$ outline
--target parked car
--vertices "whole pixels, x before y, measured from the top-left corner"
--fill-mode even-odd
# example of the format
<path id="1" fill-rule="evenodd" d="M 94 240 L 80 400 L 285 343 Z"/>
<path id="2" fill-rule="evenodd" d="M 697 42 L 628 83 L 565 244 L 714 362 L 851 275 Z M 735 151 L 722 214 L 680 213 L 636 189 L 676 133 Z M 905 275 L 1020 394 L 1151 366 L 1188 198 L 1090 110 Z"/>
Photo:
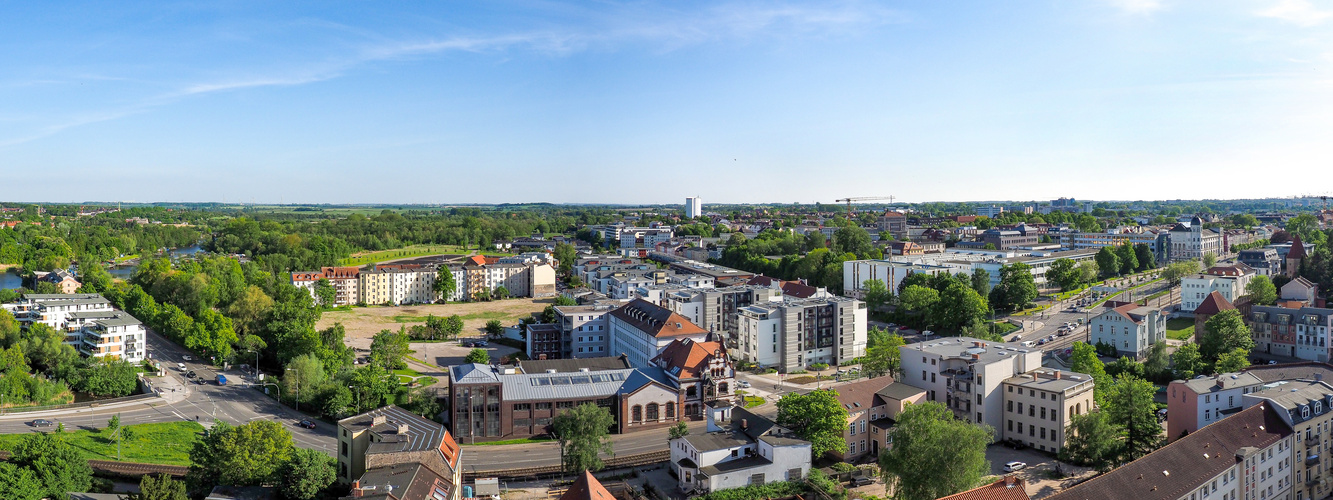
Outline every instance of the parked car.
<path id="1" fill-rule="evenodd" d="M 1005 464 L 1004 468 L 1005 472 L 1015 472 L 1024 469 L 1027 465 L 1026 463 L 1018 461 L 1013 461 Z"/>
<path id="2" fill-rule="evenodd" d="M 751 383 L 747 381 L 739 381 L 738 380 L 737 385 L 742 388 L 749 388 L 751 387 Z"/>
<path id="3" fill-rule="evenodd" d="M 1037 344 L 1032 341 L 1024 341 L 1020 344 L 1026 347 L 1032 347 Z"/>
<path id="4" fill-rule="evenodd" d="M 1272 365 L 1278 364 L 1276 360 L 1269 360 L 1267 364 Z"/>
<path id="5" fill-rule="evenodd" d="M 55 422 L 49 420 L 43 419 L 35 419 L 29 424 L 33 427 L 50 427 L 55 425 Z"/>
<path id="6" fill-rule="evenodd" d="M 1043 345 L 1047 343 L 1048 341 L 1047 339 L 1043 338 L 1044 339 L 1040 339 L 1037 343 L 1037 345 Z"/>
<path id="7" fill-rule="evenodd" d="M 488 342 L 484 341 L 479 341 L 474 344 L 475 347 L 486 347 L 488 346 Z"/>
<path id="8" fill-rule="evenodd" d="M 315 429 L 316 425 L 314 421 L 308 420 L 302 420 L 297 424 L 301 427 L 309 429 Z"/>
<path id="9" fill-rule="evenodd" d="M 1012 438 L 1008 438 L 1003 442 L 1004 446 L 1017 450 L 1021 450 L 1026 448 L 1027 446 L 1024 442 Z"/>

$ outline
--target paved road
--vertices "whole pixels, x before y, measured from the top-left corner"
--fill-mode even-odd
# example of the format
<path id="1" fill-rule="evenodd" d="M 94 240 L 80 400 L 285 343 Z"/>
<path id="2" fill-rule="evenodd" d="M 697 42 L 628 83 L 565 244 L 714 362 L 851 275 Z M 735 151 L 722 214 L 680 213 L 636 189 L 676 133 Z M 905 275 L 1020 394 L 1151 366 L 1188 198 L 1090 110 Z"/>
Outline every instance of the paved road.
<path id="1" fill-rule="evenodd" d="M 104 428 L 110 416 L 119 413 L 125 424 L 196 420 L 208 427 L 216 420 L 238 425 L 254 420 L 267 419 L 282 422 L 292 433 L 297 446 L 320 450 L 333 456 L 336 446 L 333 426 L 322 421 L 315 430 L 305 429 L 295 425 L 300 419 L 313 417 L 295 411 L 279 404 L 256 389 L 242 385 L 219 386 L 212 383 L 204 385 L 189 384 L 189 394 L 173 404 L 160 400 L 121 408 L 99 409 L 73 409 L 56 416 L 40 417 L 66 424 L 66 429 L 91 428 Z M 181 361 L 206 380 L 214 380 L 216 372 L 206 365 L 193 361 L 184 361 L 188 351 L 154 333 L 149 332 L 147 350 L 153 358 L 173 367 Z M 0 416 L 0 433 L 37 432 L 27 424 L 36 416 L 11 414 Z M 241 374 L 234 370 L 227 373 L 229 380 L 242 380 Z M 183 374 L 171 368 L 167 375 L 183 380 Z"/>

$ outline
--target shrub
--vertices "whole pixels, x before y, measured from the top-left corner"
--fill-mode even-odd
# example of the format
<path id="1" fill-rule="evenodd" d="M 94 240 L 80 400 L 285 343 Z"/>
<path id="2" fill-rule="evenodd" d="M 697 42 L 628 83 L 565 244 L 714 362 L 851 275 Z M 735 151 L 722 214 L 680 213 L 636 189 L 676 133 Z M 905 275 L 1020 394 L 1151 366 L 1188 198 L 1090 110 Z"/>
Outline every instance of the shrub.
<path id="1" fill-rule="evenodd" d="M 826 363 L 816 363 L 809 365 L 809 369 L 816 371 L 820 371 L 828 369 L 829 365 Z"/>
<path id="2" fill-rule="evenodd" d="M 771 498 L 786 498 L 804 493 L 808 490 L 803 483 L 792 481 L 779 482 L 722 490 L 698 497 L 698 500 L 759 500 Z"/>
<path id="3" fill-rule="evenodd" d="M 842 473 L 848 473 L 857 470 L 857 468 L 855 465 L 845 462 L 839 462 L 832 465 L 831 467 L 835 472 Z"/>

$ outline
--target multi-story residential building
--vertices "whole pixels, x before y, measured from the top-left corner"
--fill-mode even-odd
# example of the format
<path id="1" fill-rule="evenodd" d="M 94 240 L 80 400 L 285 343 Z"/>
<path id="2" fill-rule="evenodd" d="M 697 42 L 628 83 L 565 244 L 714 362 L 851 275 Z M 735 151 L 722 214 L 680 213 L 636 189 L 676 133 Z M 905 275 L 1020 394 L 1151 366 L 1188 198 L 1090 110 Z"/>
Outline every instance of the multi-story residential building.
<path id="1" fill-rule="evenodd" d="M 998 217 L 1004 213 L 1005 209 L 1001 206 L 991 205 L 992 206 L 978 207 L 975 214 L 979 217 L 983 217 L 994 218 Z"/>
<path id="2" fill-rule="evenodd" d="M 1132 303 L 1107 308 L 1090 322 L 1090 340 L 1094 343 L 1105 343 L 1113 345 L 1120 356 L 1127 356 L 1133 359 L 1145 358 L 1152 345 L 1165 339 L 1166 327 L 1166 317 L 1160 309 L 1141 306 Z"/>
<path id="3" fill-rule="evenodd" d="M 434 266 L 411 264 L 381 265 L 373 269 L 360 272 L 358 295 L 363 304 L 390 304 L 394 305 L 434 303 L 439 295 L 433 290 L 438 267 Z"/>
<path id="4" fill-rule="evenodd" d="M 1298 301 L 1307 305 L 1315 305 L 1315 301 L 1317 297 L 1317 285 L 1305 278 L 1298 276 L 1290 281 L 1281 288 L 1279 292 L 1279 297 L 1284 301 Z"/>
<path id="5" fill-rule="evenodd" d="M 1203 301 L 1210 293 L 1217 291 L 1229 302 L 1234 302 L 1245 294 L 1245 288 L 1256 274 L 1252 269 L 1242 263 L 1233 265 L 1220 265 L 1210 268 L 1203 273 L 1181 278 L 1181 301 L 1180 310 L 1185 311 L 1192 311 L 1199 307 Z"/>
<path id="6" fill-rule="evenodd" d="M 687 197 L 685 201 L 685 207 L 684 214 L 686 218 L 693 219 L 703 216 L 702 201 L 700 197 Z"/>
<path id="7" fill-rule="evenodd" d="M 669 344 L 659 355 L 652 359 L 652 363 L 663 370 L 683 394 L 682 406 L 685 417 L 701 417 L 705 406 L 725 405 L 730 406 L 734 399 L 735 377 L 734 363 L 721 342 L 695 342 L 689 339 L 678 339 Z"/>
<path id="8" fill-rule="evenodd" d="M 781 301 L 758 303 L 742 308 L 739 314 L 738 350 L 746 360 L 767 367 L 775 368 L 784 373 L 804 368 L 815 363 L 841 365 L 850 360 L 864 356 L 867 338 L 867 315 L 866 304 L 858 300 L 841 297 L 818 299 L 797 299 L 784 297 Z"/>
<path id="9" fill-rule="evenodd" d="M 78 350 L 85 356 L 108 359 L 118 359 L 131 363 L 140 363 L 145 359 L 146 349 L 146 333 L 144 325 L 138 320 L 127 313 L 116 311 L 113 317 L 93 320 L 90 324 L 81 327 L 79 331 L 81 341 L 78 345 Z"/>
<path id="10" fill-rule="evenodd" d="M 997 286 L 1001 277 L 1001 270 L 1005 266 L 1022 263 L 1028 266 L 1036 284 L 1039 288 L 1049 288 L 1055 286 L 1046 279 L 1046 273 L 1057 260 L 1066 259 L 1079 263 L 1086 261 L 1093 261 L 1099 250 L 1093 249 L 1078 250 L 1030 252 L 1026 255 L 1005 258 L 976 261 L 972 263 L 973 269 L 983 269 L 989 273 L 992 287 Z"/>
<path id="11" fill-rule="evenodd" d="M 622 249 L 639 248 L 653 248 L 656 244 L 671 240 L 674 236 L 673 230 L 670 226 L 652 227 L 625 227 L 620 229 L 617 233 L 618 246 Z"/>
<path id="12" fill-rule="evenodd" d="M 807 477 L 811 464 L 811 443 L 797 438 L 789 429 L 778 426 L 770 420 L 739 407 L 708 408 L 706 433 L 693 434 L 669 440 L 671 465 L 678 481 L 679 490 L 692 498 L 718 490 L 785 481 L 798 481 Z"/>
<path id="13" fill-rule="evenodd" d="M 667 262 L 669 270 L 683 274 L 696 274 L 709 277 L 714 280 L 715 286 L 722 287 L 742 284 L 756 276 L 754 273 L 703 262 L 688 260 L 673 256 L 654 253 L 649 256 L 660 261 Z"/>
<path id="14" fill-rule="evenodd" d="M 529 325 L 528 346 L 528 354 L 531 359 L 555 359 L 604 357 L 610 355 L 611 338 L 607 316 L 609 312 L 618 307 L 618 303 L 601 302 L 592 304 L 572 306 L 554 306 L 556 317 L 554 323 L 549 325 L 537 324 Z"/>
<path id="15" fill-rule="evenodd" d="M 1285 302 L 1270 306 L 1253 305 L 1250 309 L 1250 323 L 1251 333 L 1255 341 L 1255 351 L 1307 360 L 1329 362 L 1330 329 L 1333 325 L 1333 309 L 1303 306 L 1301 302 Z"/>
<path id="16" fill-rule="evenodd" d="M 361 303 L 360 296 L 360 269 L 356 267 L 323 267 L 319 272 L 293 272 L 291 276 L 291 284 L 306 289 L 317 299 L 314 292 L 315 284 L 322 279 L 327 280 L 335 291 L 335 297 L 333 305 L 339 306 L 348 305 L 353 305 Z"/>
<path id="17" fill-rule="evenodd" d="M 1265 382 L 1253 374 L 1242 373 L 1228 373 L 1188 380 L 1176 380 L 1170 383 L 1167 390 L 1168 407 L 1167 420 L 1167 440 L 1176 439 L 1219 421 L 1242 410 L 1244 406 L 1243 396 L 1263 389 Z"/>
<path id="18" fill-rule="evenodd" d="M 907 236 L 908 224 L 906 215 L 900 212 L 894 211 L 887 211 L 877 219 L 876 226 L 882 234 L 890 234 L 896 239 L 901 239 Z"/>
<path id="19" fill-rule="evenodd" d="M 9 304 L 3 304 L 25 328 L 34 323 L 42 323 L 54 329 L 67 331 L 71 330 L 67 324 L 70 320 L 70 315 L 76 313 L 109 312 L 114 311 L 110 302 L 99 294 L 40 294 L 30 293 L 23 295 L 20 301 Z"/>
<path id="20" fill-rule="evenodd" d="M 735 286 L 723 288 L 697 289 L 680 289 L 663 295 L 662 305 L 708 331 L 722 334 L 734 347 L 738 329 L 738 311 L 752 304 L 780 300 L 784 292 L 780 289 L 756 285 L 754 286 Z"/>
<path id="21" fill-rule="evenodd" d="M 451 410 L 453 426 L 460 439 L 486 441 L 521 438 L 548 434 L 554 417 L 581 404 L 591 403 L 611 411 L 616 432 L 621 433 L 673 424 L 681 419 L 681 393 L 662 369 L 654 366 L 635 368 L 606 368 L 607 361 L 624 364 L 623 358 L 596 358 L 588 360 L 553 360 L 530 366 L 549 367 L 542 370 L 531 368 L 518 369 L 476 364 L 457 365 L 450 368 Z"/>
<path id="22" fill-rule="evenodd" d="M 1049 369 L 1038 369 L 1004 379 L 1003 383 L 1004 413 L 1005 425 L 1001 432 L 1002 438 L 1024 443 L 1033 448 L 1043 451 L 1057 452 L 1064 447 L 1072 417 L 1093 410 L 1094 381 L 1090 375 Z"/>
<path id="23" fill-rule="evenodd" d="M 926 398 L 924 390 L 904 383 L 896 383 L 891 377 L 883 376 L 836 386 L 837 399 L 848 413 L 848 426 L 843 436 L 848 446 L 846 452 L 836 453 L 842 462 L 853 462 L 868 455 L 876 457 L 881 449 L 887 449 L 888 429 L 892 427 L 893 421 L 907 404 L 918 403 Z"/>
<path id="24" fill-rule="evenodd" d="M 351 497 L 372 497 L 401 500 L 461 500 L 462 450 L 452 435 L 441 424 L 423 418 L 394 405 L 339 420 L 337 433 L 338 445 L 338 483 L 351 486 Z"/>
<path id="25" fill-rule="evenodd" d="M 1224 253 L 1222 246 L 1222 237 L 1215 231 L 1203 228 L 1204 221 L 1196 215 L 1188 224 L 1178 223 L 1170 231 L 1170 244 L 1169 259 L 1173 261 L 1192 260 L 1201 260 L 1205 254 L 1211 253 L 1216 256 L 1220 256 Z"/>
<path id="26" fill-rule="evenodd" d="M 995 439 L 999 440 L 1005 428 L 1004 384 L 1006 379 L 1041 368 L 1042 351 L 1017 344 L 992 342 L 966 337 L 955 337 L 900 346 L 903 377 L 900 381 L 926 390 L 926 400 L 945 403 L 959 419 L 975 423 L 985 423 L 993 429 Z"/>
<path id="27" fill-rule="evenodd" d="M 1282 261 L 1279 257 L 1276 250 L 1271 248 L 1258 248 L 1256 249 L 1243 250 L 1238 253 L 1237 260 L 1255 270 L 1257 275 L 1272 276 L 1281 275 Z"/>
<path id="28" fill-rule="evenodd" d="M 612 355 L 626 355 L 633 366 L 640 367 L 651 366 L 650 360 L 657 356 L 663 349 L 674 340 L 687 338 L 697 342 L 708 341 L 709 332 L 670 310 L 641 299 L 637 299 L 608 313 L 608 327 L 610 334 Z"/>
<path id="29" fill-rule="evenodd" d="M 1292 430 L 1272 405 L 1256 405 L 1242 411 L 1218 424 L 1205 427 L 1132 462 L 1049 496 L 1048 500 L 1117 500 L 1141 498 L 1177 500 L 1305 500 L 1311 497 L 1292 496 L 1291 453 L 1295 438 Z"/>
<path id="30" fill-rule="evenodd" d="M 1247 411 L 1256 407 L 1275 410 L 1285 427 L 1293 431 L 1288 450 L 1278 449 L 1270 462 L 1266 475 L 1286 478 L 1286 487 L 1280 484 L 1269 490 L 1265 489 L 1259 498 L 1289 498 L 1283 492 L 1288 487 L 1295 492 L 1293 499 L 1299 500 L 1328 498 L 1333 491 L 1333 474 L 1325 458 L 1330 450 L 1330 424 L 1333 420 L 1333 387 L 1320 381 L 1305 380 L 1282 383 L 1243 396 Z"/>

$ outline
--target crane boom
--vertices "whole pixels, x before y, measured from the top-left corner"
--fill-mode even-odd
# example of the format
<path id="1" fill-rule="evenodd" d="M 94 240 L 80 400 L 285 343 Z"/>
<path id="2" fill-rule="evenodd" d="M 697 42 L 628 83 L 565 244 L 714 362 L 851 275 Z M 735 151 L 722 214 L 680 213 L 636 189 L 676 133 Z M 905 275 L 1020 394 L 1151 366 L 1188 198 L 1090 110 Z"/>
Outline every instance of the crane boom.
<path id="1" fill-rule="evenodd" d="M 846 202 L 848 218 L 850 220 L 852 216 L 851 204 L 854 202 L 869 201 L 880 201 L 887 200 L 892 204 L 896 196 L 890 195 L 888 196 L 877 196 L 855 197 L 851 197 L 835 200 L 837 202 Z"/>

